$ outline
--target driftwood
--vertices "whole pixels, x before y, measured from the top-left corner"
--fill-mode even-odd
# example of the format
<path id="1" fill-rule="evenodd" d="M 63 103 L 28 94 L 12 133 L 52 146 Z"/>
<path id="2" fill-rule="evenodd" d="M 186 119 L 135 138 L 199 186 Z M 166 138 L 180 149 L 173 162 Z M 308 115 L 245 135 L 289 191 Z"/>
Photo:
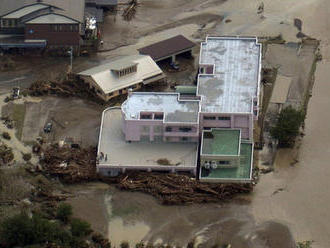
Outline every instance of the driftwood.
<path id="1" fill-rule="evenodd" d="M 60 147 L 57 145 L 52 145 L 44 150 L 43 154 L 42 164 L 45 171 L 53 176 L 57 176 L 67 183 L 75 183 L 85 181 L 89 181 L 97 179 L 96 168 L 96 148 L 85 149 L 81 149 L 65 147 Z"/>
<path id="2" fill-rule="evenodd" d="M 197 203 L 216 202 L 223 202 L 231 199 L 236 195 L 242 193 L 247 193 L 251 192 L 253 188 L 252 184 L 240 184 L 232 183 L 228 184 L 210 183 L 202 183 L 186 175 L 137 172 L 132 172 L 125 175 L 122 175 L 117 178 L 117 187 L 123 190 L 138 191 L 148 193 L 160 200 L 164 204 L 174 205 L 183 204 Z M 102 181 L 114 183 L 114 179 L 102 178 Z"/>
<path id="3" fill-rule="evenodd" d="M 124 19 L 124 20 L 129 21 L 133 19 L 136 13 L 136 9 L 138 5 L 138 1 L 136 0 L 132 0 L 128 3 L 128 7 L 124 9 L 123 13 L 122 14 L 122 15 Z"/>

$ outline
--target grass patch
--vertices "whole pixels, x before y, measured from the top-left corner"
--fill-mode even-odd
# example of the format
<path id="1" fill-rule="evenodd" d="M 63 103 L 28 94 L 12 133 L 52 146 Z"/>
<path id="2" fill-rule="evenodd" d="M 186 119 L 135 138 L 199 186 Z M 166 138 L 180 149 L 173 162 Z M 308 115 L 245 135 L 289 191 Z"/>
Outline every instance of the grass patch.
<path id="1" fill-rule="evenodd" d="M 20 140 L 21 140 L 23 128 L 24 121 L 26 108 L 25 105 L 26 104 L 14 104 L 13 107 L 12 118 L 15 124 L 16 132 L 16 137 Z"/>

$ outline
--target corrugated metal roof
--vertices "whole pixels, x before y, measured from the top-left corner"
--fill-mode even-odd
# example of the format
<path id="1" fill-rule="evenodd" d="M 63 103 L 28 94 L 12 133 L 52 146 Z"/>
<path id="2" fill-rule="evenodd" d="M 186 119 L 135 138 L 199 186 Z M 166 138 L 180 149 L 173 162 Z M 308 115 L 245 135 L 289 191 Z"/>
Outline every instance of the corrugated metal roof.
<path id="1" fill-rule="evenodd" d="M 282 104 L 286 102 L 288 94 L 292 79 L 289 77 L 278 75 L 276 79 L 272 94 L 270 102 L 273 103 L 280 103 Z"/>
<path id="2" fill-rule="evenodd" d="M 36 17 L 26 22 L 26 24 L 46 24 L 44 23 L 51 24 L 76 24 L 79 22 L 65 16 L 53 13 L 49 13 L 51 14 L 47 14 Z"/>
<path id="3" fill-rule="evenodd" d="M 189 49 L 195 46 L 195 43 L 194 43 L 186 38 L 182 35 L 178 35 L 178 36 L 173 37 L 153 44 L 139 49 L 137 50 L 142 54 L 148 55 L 150 56 L 156 61 L 162 58 L 170 56 L 184 50 Z"/>

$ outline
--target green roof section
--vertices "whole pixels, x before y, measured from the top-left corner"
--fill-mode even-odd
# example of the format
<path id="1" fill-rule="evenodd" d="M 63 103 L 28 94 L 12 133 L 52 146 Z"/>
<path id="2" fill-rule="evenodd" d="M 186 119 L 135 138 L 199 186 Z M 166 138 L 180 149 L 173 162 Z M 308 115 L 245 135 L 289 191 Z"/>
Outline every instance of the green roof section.
<path id="1" fill-rule="evenodd" d="M 240 130 L 230 129 L 211 129 L 211 131 L 206 130 L 205 129 L 203 133 L 202 148 L 202 155 L 228 155 L 237 156 L 239 155 L 240 143 Z"/>
<path id="2" fill-rule="evenodd" d="M 197 87 L 198 86 L 176 86 L 176 92 L 182 94 L 196 95 Z"/>
<path id="3" fill-rule="evenodd" d="M 240 156 L 240 163 L 238 167 L 230 168 L 220 168 L 212 169 L 208 170 L 203 167 L 201 167 L 201 180 L 205 180 L 210 179 L 210 181 L 215 180 L 248 180 L 252 179 L 250 178 L 252 167 L 252 162 L 253 148 L 252 143 L 241 143 Z"/>

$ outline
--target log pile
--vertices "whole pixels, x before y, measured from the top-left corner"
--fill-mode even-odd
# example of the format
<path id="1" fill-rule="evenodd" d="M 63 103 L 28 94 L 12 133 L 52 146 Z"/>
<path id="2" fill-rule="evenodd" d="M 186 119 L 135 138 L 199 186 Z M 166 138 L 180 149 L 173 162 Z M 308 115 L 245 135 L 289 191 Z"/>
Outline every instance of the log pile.
<path id="1" fill-rule="evenodd" d="M 43 150 L 43 157 L 41 161 L 44 169 L 49 175 L 57 176 L 65 182 L 68 183 L 76 183 L 85 181 L 89 181 L 97 179 L 96 168 L 96 148 L 84 149 L 78 148 L 60 147 L 57 145 L 53 145 Z"/>
<path id="2" fill-rule="evenodd" d="M 125 21 L 131 21 L 134 17 L 136 13 L 136 9 L 138 5 L 138 1 L 136 0 L 130 0 L 129 4 L 128 2 L 128 7 L 124 9 L 123 13 L 122 14 L 123 17 Z"/>
<path id="3" fill-rule="evenodd" d="M 252 184 L 240 184 L 232 183 L 228 184 L 212 183 L 202 183 L 185 175 L 139 172 L 132 172 L 128 174 L 118 177 L 118 188 L 123 190 L 138 191 L 148 193 L 160 200 L 162 204 L 173 205 L 197 203 L 223 202 L 231 199 L 236 195 L 242 193 L 247 193 L 251 192 L 253 188 Z"/>
<path id="4" fill-rule="evenodd" d="M 61 82 L 49 81 L 36 81 L 30 86 L 28 90 L 28 94 L 32 96 L 37 96 L 54 95 L 64 97 L 78 97 L 86 99 L 90 99 L 98 103 L 103 103 L 101 99 L 97 96 L 95 92 L 89 88 L 90 87 L 78 78 L 73 78 L 71 79 L 65 80 Z"/>

